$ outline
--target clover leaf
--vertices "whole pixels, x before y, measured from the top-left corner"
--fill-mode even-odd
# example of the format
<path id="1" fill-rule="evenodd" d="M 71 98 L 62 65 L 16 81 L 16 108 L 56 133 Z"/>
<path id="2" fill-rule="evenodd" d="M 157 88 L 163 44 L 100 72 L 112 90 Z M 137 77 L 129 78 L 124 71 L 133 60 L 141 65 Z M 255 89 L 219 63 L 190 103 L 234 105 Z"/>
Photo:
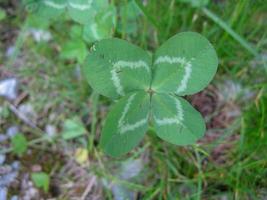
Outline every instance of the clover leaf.
<path id="1" fill-rule="evenodd" d="M 91 23 L 93 18 L 94 18 L 97 13 L 96 10 L 101 10 L 106 13 L 105 14 L 109 15 L 107 9 L 115 9 L 109 4 L 108 0 L 23 0 L 24 4 L 26 7 L 33 7 L 31 10 L 35 12 L 40 16 L 50 19 L 53 18 L 55 19 L 65 12 L 75 21 L 81 24 L 87 24 Z"/>
<path id="2" fill-rule="evenodd" d="M 114 5 L 107 0 L 23 0 L 23 3 L 28 11 L 34 13 L 34 17 L 30 17 L 30 24 L 39 27 L 40 23 L 47 25 L 50 21 L 62 19 L 63 14 L 67 14 L 70 18 L 81 25 L 83 29 L 82 37 L 85 41 L 90 43 L 99 40 L 110 37 L 116 24 L 116 9 Z"/>
<path id="3" fill-rule="evenodd" d="M 99 42 L 93 46 L 84 66 L 84 74 L 92 88 L 101 94 L 117 101 L 108 115 L 103 128 L 100 144 L 106 153 L 114 157 L 122 155 L 126 153 L 139 144 L 150 126 L 154 127 L 157 135 L 164 140 L 177 145 L 186 145 L 193 144 L 204 135 L 205 129 L 205 123 L 200 113 L 193 108 L 182 96 L 196 93 L 206 87 L 216 73 L 218 62 L 217 56 L 213 47 L 207 39 L 197 33 L 191 32 L 184 32 L 176 35 L 165 42 L 156 52 L 153 58 L 145 51 L 123 40 L 117 39 L 106 39 Z"/>
<path id="4" fill-rule="evenodd" d="M 38 14 L 39 15 L 48 18 L 56 18 L 58 17 L 66 11 L 72 19 L 82 24 L 85 24 L 94 16 L 95 12 L 92 8 L 92 6 L 93 0 L 46 0 L 42 0 L 36 2 L 37 9 L 35 10 Z"/>

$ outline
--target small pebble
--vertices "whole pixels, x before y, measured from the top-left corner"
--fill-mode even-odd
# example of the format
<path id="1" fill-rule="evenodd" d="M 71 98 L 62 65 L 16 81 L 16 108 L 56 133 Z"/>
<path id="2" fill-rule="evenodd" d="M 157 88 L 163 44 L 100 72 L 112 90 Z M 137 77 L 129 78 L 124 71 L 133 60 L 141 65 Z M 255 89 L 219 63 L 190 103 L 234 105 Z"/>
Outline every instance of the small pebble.
<path id="1" fill-rule="evenodd" d="M 6 157 L 6 155 L 2 154 L 0 154 L 0 165 L 3 165 L 5 161 Z"/>
<path id="2" fill-rule="evenodd" d="M 6 57 L 10 57 L 13 56 L 14 53 L 16 48 L 15 46 L 10 46 L 9 48 L 8 46 L 6 53 Z"/>
<path id="3" fill-rule="evenodd" d="M 12 172 L 12 167 L 8 165 L 2 165 L 4 166 L 0 166 L 0 175 L 4 175 L 8 173 Z M 1 178 L 0 180 L 1 182 Z"/>
<path id="4" fill-rule="evenodd" d="M 18 171 L 20 168 L 20 162 L 18 161 L 14 161 L 11 166 L 12 166 L 13 170 Z"/>
<path id="5" fill-rule="evenodd" d="M 5 142 L 8 138 L 8 136 L 4 134 L 0 134 L 0 143 L 1 143 Z"/>
<path id="6" fill-rule="evenodd" d="M 12 196 L 10 200 L 19 200 L 18 196 Z"/>
<path id="7" fill-rule="evenodd" d="M 47 126 L 46 124 L 45 131 L 46 132 L 48 136 L 52 138 L 56 136 L 57 131 L 55 126 L 48 124 Z"/>
<path id="8" fill-rule="evenodd" d="M 16 178 L 18 175 L 18 173 L 16 172 L 13 172 L 9 173 L 0 177 L 0 187 L 6 187 L 10 185 Z"/>
<path id="9" fill-rule="evenodd" d="M 37 115 L 35 111 L 34 110 L 33 106 L 31 104 L 27 103 L 28 104 L 21 104 L 18 108 L 18 109 L 20 112 L 21 113 L 28 118 L 34 121 L 35 121 L 35 120 L 37 117 Z"/>
<path id="10" fill-rule="evenodd" d="M 17 98 L 17 87 L 18 83 L 17 79 L 13 78 L 8 78 L 10 79 L 7 79 L 0 81 L 0 96 L 4 97 L 10 100 L 13 100 Z"/>
<path id="11" fill-rule="evenodd" d="M 128 180 L 139 175 L 142 170 L 144 166 L 142 159 L 134 159 L 136 160 L 131 160 L 123 162 L 122 165 L 121 171 L 119 176 L 124 180 Z"/>
<path id="12" fill-rule="evenodd" d="M 0 200 L 7 200 L 7 193 L 8 191 L 6 187 L 1 187 L 0 185 Z"/>
<path id="13" fill-rule="evenodd" d="M 8 128 L 6 134 L 9 138 L 11 138 L 15 136 L 19 131 L 19 128 L 16 126 L 12 126 Z"/>

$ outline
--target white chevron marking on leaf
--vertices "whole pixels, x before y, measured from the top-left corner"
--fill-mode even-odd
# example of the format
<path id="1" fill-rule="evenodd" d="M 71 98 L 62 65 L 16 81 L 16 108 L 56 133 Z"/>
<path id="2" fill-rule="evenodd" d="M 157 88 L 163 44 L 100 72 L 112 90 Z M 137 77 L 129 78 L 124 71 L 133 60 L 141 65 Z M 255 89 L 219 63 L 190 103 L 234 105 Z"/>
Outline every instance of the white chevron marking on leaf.
<path id="1" fill-rule="evenodd" d="M 118 126 L 119 130 L 119 133 L 122 134 L 126 132 L 131 131 L 137 128 L 138 128 L 143 125 L 147 122 L 148 116 L 145 118 L 132 124 L 125 124 L 124 120 L 126 115 L 128 112 L 132 103 L 132 102 L 134 99 L 136 95 L 137 94 L 134 94 L 130 96 L 124 109 L 121 117 L 119 120 Z"/>
<path id="2" fill-rule="evenodd" d="M 95 40 L 100 40 L 101 38 L 98 33 L 97 30 L 97 25 L 98 24 L 95 23 L 91 24 L 90 29 L 92 32 L 93 36 Z"/>
<path id="3" fill-rule="evenodd" d="M 104 16 L 102 16 L 101 21 L 109 20 L 107 19 L 110 17 L 112 17 L 113 13 L 112 11 L 108 11 L 110 12 L 106 12 Z"/>
<path id="4" fill-rule="evenodd" d="M 184 64 L 186 63 L 186 59 L 183 57 L 175 57 L 165 56 L 161 56 L 157 58 L 155 62 L 155 64 L 165 63 L 174 64 L 178 63 L 179 64 Z"/>
<path id="5" fill-rule="evenodd" d="M 88 3 L 86 4 L 81 4 L 70 2 L 68 4 L 64 3 L 60 4 L 50 0 L 44 0 L 44 4 L 50 7 L 57 9 L 63 9 L 68 5 L 73 8 L 79 10 L 83 11 L 86 10 L 90 9 L 91 8 L 92 0 L 88 0 Z"/>
<path id="6" fill-rule="evenodd" d="M 75 9 L 83 11 L 85 10 L 89 10 L 91 8 L 92 0 L 88 0 L 88 3 L 84 4 L 75 3 L 71 2 L 69 2 L 69 6 Z"/>
<path id="7" fill-rule="evenodd" d="M 190 78 L 192 71 L 192 66 L 191 62 L 187 62 L 185 65 L 185 74 L 183 78 L 179 87 L 177 88 L 176 93 L 180 93 L 186 90 L 188 82 Z"/>
<path id="8" fill-rule="evenodd" d="M 155 64 L 165 63 L 174 64 L 180 64 L 184 66 L 185 68 L 185 73 L 178 88 L 177 87 L 176 93 L 180 93 L 186 90 L 188 82 L 190 78 L 192 71 L 192 65 L 190 61 L 185 61 L 187 60 L 183 57 L 176 57 L 164 56 L 160 56 L 160 57 L 156 59 Z"/>
<path id="9" fill-rule="evenodd" d="M 45 0 L 43 3 L 47 6 L 57 9 L 66 9 L 64 8 L 68 5 L 66 4 L 60 4 L 56 3 L 53 1 Z"/>
<path id="10" fill-rule="evenodd" d="M 130 106 L 132 103 L 132 102 L 134 99 L 136 95 L 137 94 L 132 94 L 134 95 L 131 95 L 127 101 L 126 106 L 124 108 L 121 118 L 119 120 L 119 127 L 122 127 L 124 123 L 123 121 L 126 115 L 130 108 Z"/>
<path id="11" fill-rule="evenodd" d="M 126 132 L 136 130 L 134 129 L 138 128 L 147 123 L 147 117 L 133 124 L 125 124 L 125 125 L 121 127 L 120 132 L 122 134 Z"/>
<path id="12" fill-rule="evenodd" d="M 155 121 L 159 126 L 175 124 L 179 124 L 183 121 L 184 117 L 184 115 L 183 111 L 182 106 L 179 100 L 174 97 L 173 98 L 175 102 L 176 108 L 177 113 L 176 116 L 175 116 L 171 118 L 161 118 L 161 119 L 156 117 L 155 115 L 154 117 Z"/>
<path id="13" fill-rule="evenodd" d="M 95 44 L 89 49 L 92 51 L 96 51 L 96 47 Z"/>
<path id="14" fill-rule="evenodd" d="M 139 68 L 145 68 L 149 74 L 149 67 L 147 63 L 141 60 L 133 62 L 129 61 L 122 61 L 122 60 L 113 64 L 113 69 L 111 71 L 111 80 L 112 80 L 117 92 L 120 95 L 124 95 L 123 85 L 122 87 L 120 79 L 118 75 L 118 70 L 120 70 L 124 68 L 136 69 Z"/>
<path id="15" fill-rule="evenodd" d="M 115 85 L 116 91 L 119 95 L 124 95 L 124 91 L 119 78 L 117 74 L 117 69 L 115 68 L 111 70 L 111 79 L 113 82 L 114 87 Z"/>

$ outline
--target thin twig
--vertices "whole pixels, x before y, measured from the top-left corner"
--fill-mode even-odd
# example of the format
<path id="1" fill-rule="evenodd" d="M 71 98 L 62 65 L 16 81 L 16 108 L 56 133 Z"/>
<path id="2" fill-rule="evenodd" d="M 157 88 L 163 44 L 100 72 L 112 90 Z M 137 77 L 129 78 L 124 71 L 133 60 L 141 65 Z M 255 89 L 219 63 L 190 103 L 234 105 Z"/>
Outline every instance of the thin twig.
<path id="1" fill-rule="evenodd" d="M 43 133 L 45 132 L 41 129 L 34 123 L 25 115 L 18 110 L 14 105 L 9 102 L 8 101 L 8 106 L 11 111 L 23 122 L 27 125 L 34 129 L 36 129 L 41 132 Z"/>
<path id="2" fill-rule="evenodd" d="M 91 190 L 96 181 L 96 177 L 94 175 L 88 184 L 88 187 L 87 185 L 86 189 L 83 194 L 81 198 L 81 200 L 85 200 L 87 196 Z"/>

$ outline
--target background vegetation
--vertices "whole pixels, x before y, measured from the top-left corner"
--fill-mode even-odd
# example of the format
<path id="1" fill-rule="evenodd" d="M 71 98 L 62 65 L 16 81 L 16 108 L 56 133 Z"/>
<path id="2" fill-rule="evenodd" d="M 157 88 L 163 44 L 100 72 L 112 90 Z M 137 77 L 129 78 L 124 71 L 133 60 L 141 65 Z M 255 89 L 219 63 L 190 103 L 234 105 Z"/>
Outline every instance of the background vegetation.
<path id="1" fill-rule="evenodd" d="M 112 159 L 103 154 L 98 145 L 100 131 L 105 117 L 109 109 L 110 101 L 92 91 L 86 82 L 80 68 L 86 55 L 96 38 L 89 33 L 85 36 L 83 31 L 86 28 L 65 15 L 53 20 L 38 18 L 34 12 L 35 1 L 25 1 L 26 4 L 16 0 L 0 0 L 0 96 L 0 162 L 0 199 L 10 198 L 33 199 L 121 199 L 218 199 L 222 200 L 239 199 L 267 199 L 267 193 L 267 71 L 267 3 L 263 0 L 164 0 L 157 1 L 149 0 L 114 0 L 109 2 L 112 7 L 110 21 L 98 22 L 98 30 L 102 37 L 116 37 L 125 39 L 152 52 L 171 36 L 182 31 L 197 31 L 207 37 L 215 47 L 219 58 L 219 70 L 211 85 L 202 92 L 186 98 L 205 116 L 208 129 L 205 137 L 194 146 L 178 147 L 162 141 L 151 131 L 134 151 L 119 159 Z M 13 80 L 17 88 L 10 97 L 2 91 L 7 80 Z M 102 5 L 94 10 L 100 14 L 103 9 Z M 12 85 L 9 81 L 8 88 L 12 94 Z"/>

